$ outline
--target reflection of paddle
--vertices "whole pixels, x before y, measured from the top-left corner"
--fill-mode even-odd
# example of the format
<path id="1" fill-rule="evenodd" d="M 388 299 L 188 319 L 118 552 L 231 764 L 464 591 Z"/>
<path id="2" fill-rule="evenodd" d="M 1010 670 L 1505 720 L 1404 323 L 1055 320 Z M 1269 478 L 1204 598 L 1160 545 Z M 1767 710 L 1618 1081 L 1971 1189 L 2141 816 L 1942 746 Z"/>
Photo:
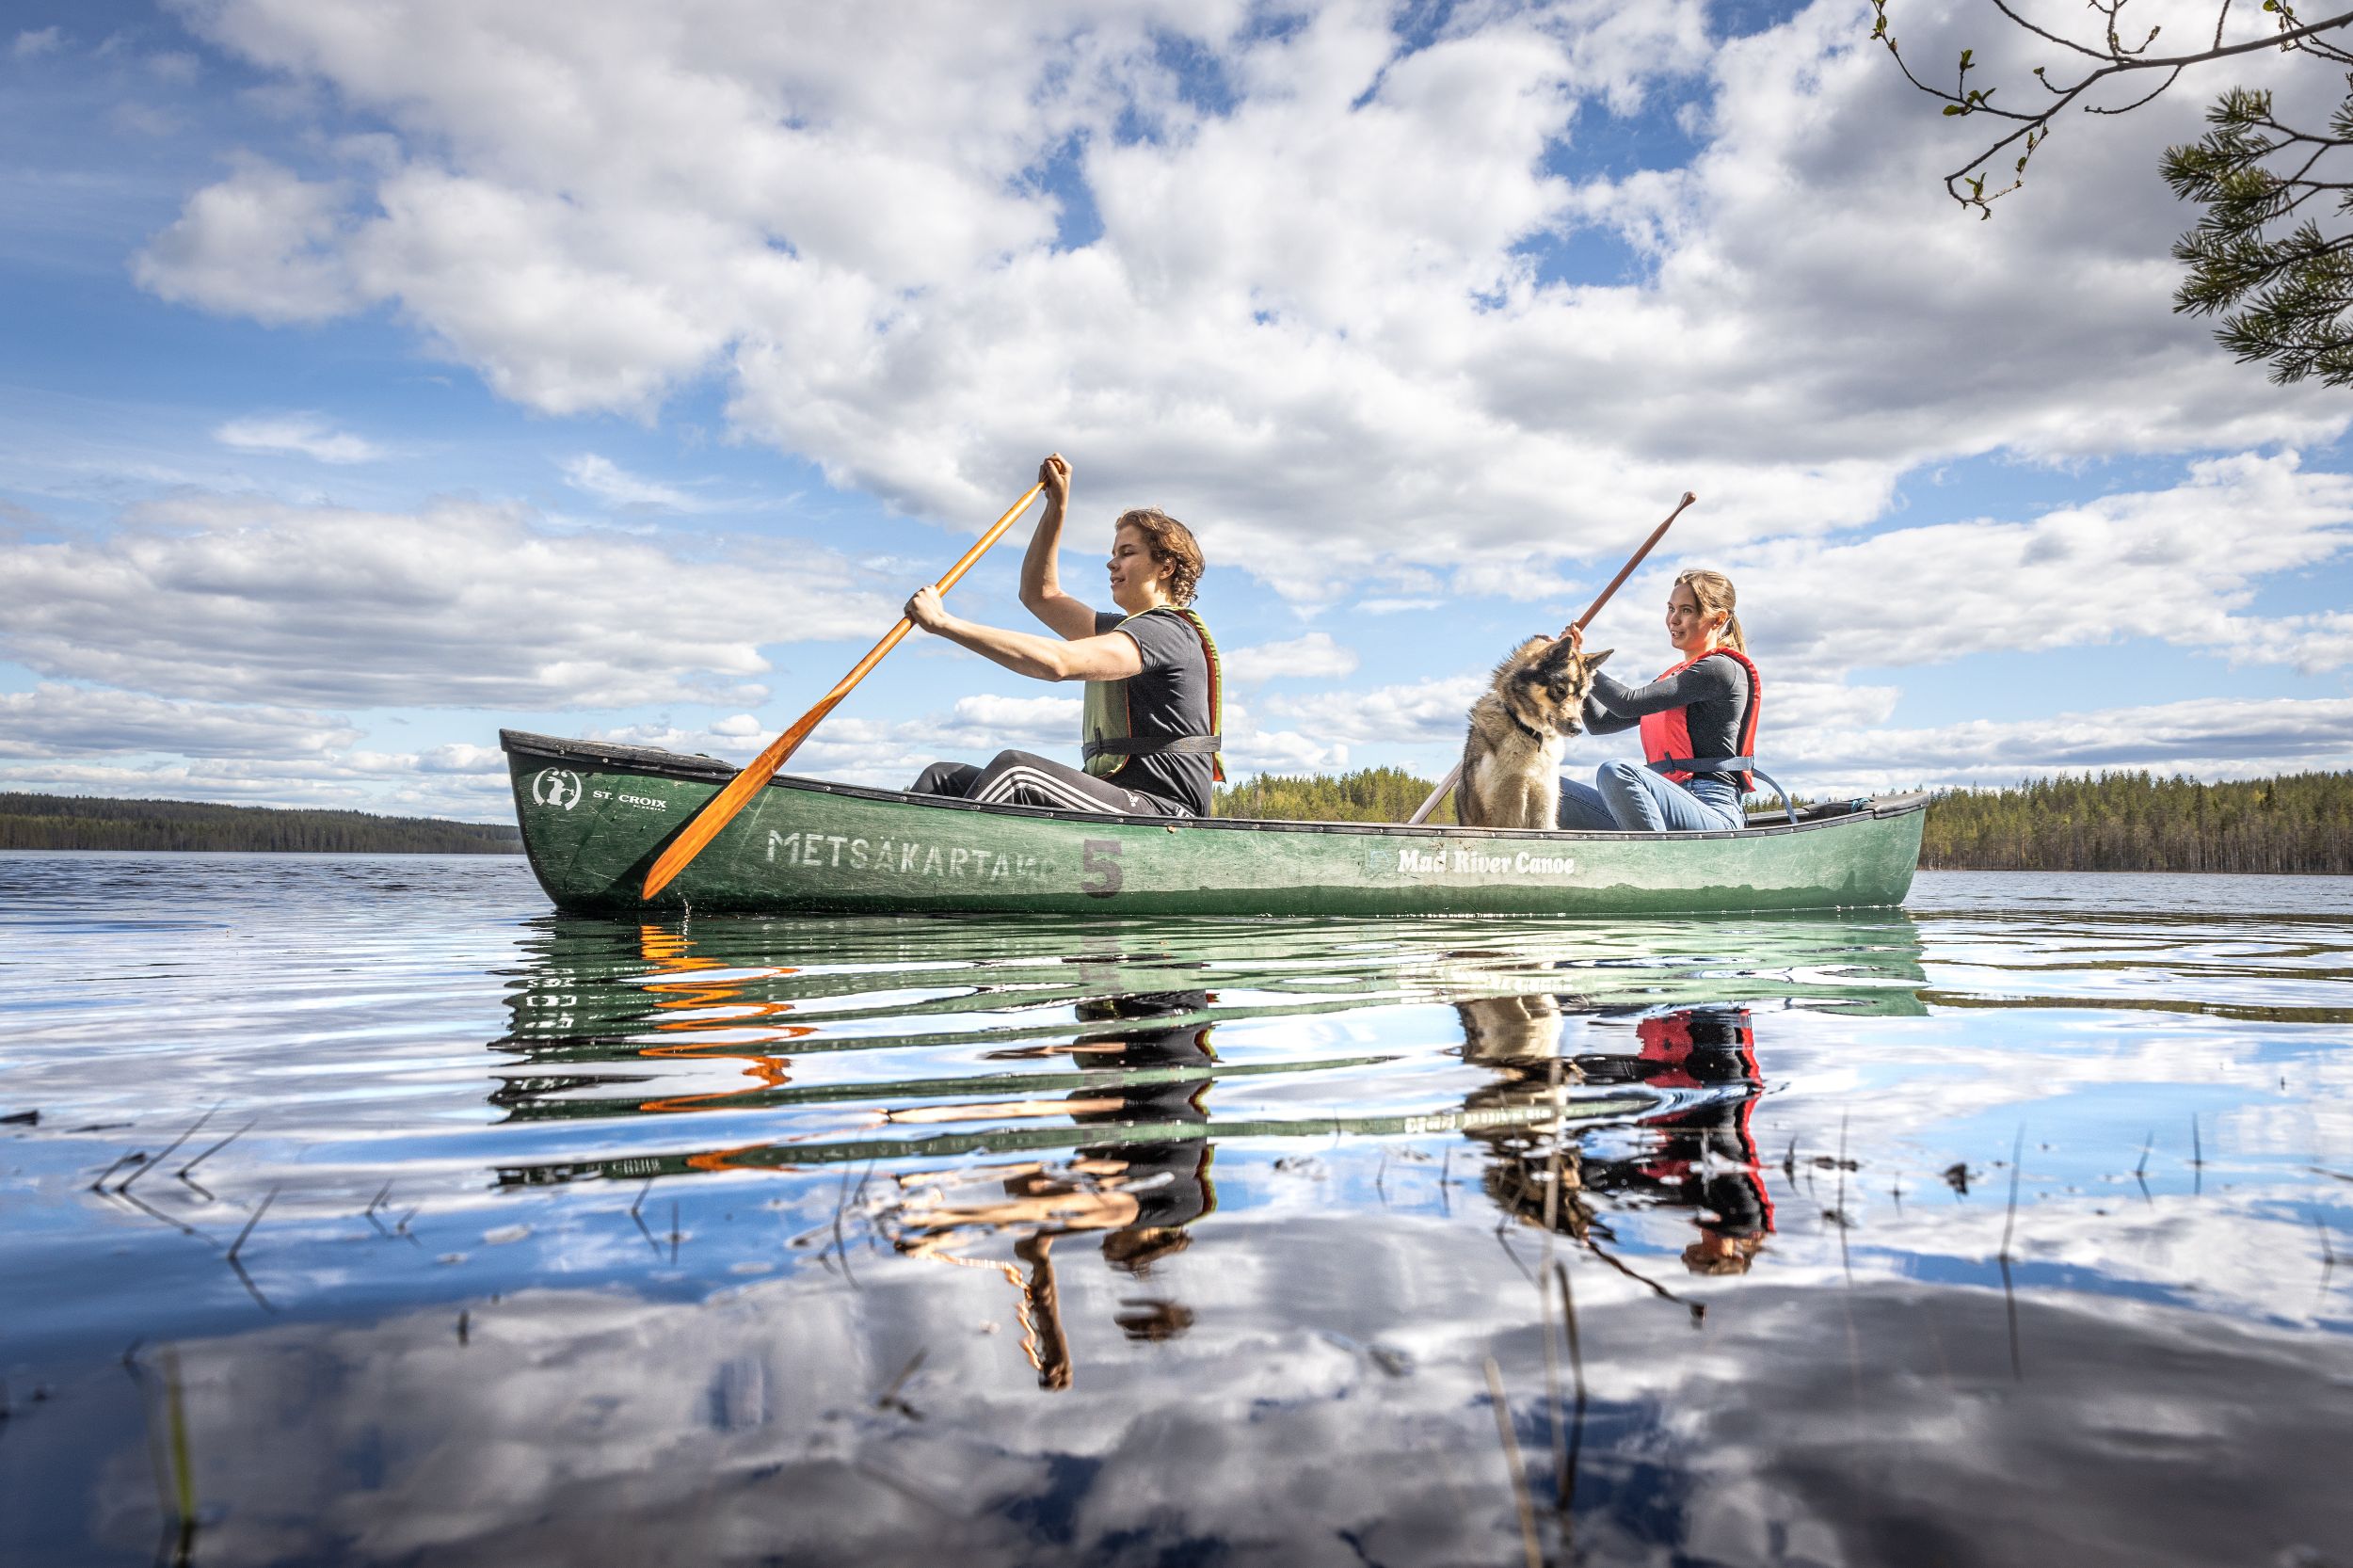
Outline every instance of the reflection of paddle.
<path id="1" fill-rule="evenodd" d="M 1686 491 L 1675 507 L 1649 536 L 1586 610 L 1560 634 L 1566 637 L 1571 631 L 1585 628 L 1607 604 L 1615 592 L 1638 568 L 1662 537 L 1682 511 L 1695 502 L 1695 494 Z M 1422 824 L 1459 782 L 1461 769 L 1459 761 L 1445 776 L 1423 803 L 1407 820 L 1409 824 Z"/>
<path id="2" fill-rule="evenodd" d="M 692 820 L 657 859 L 644 884 L 641 899 L 650 900 L 669 884 L 752 798 L 784 764 L 812 730 L 912 629 L 912 622 L 904 616 L 828 694 L 739 774 Z M 1037 497 L 1044 488 L 1042 480 L 1002 515 L 935 584 L 938 592 L 945 594 Z"/>

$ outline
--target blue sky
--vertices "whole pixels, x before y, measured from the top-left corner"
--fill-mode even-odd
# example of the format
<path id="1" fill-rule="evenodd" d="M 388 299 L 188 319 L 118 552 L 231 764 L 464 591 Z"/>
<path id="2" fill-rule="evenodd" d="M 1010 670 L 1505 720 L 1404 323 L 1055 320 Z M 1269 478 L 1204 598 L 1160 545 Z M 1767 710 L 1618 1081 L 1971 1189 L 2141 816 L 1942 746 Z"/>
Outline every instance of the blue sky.
<path id="1" fill-rule="evenodd" d="M 1769 688 L 1763 746 L 1798 788 L 1869 790 L 2129 764 L 2211 777 L 2353 764 L 2345 394 L 2272 386 L 2169 309 L 2179 210 L 2153 173 L 2218 81 L 2125 119 L 2068 124 L 1989 224 L 1957 211 L 1936 184 L 1966 139 L 1865 48 L 1863 5 L 1249 6 L 814 8 L 236 0 L 106 6 L 34 4 L 0 41 L 0 787 L 503 816 L 502 725 L 744 756 L 806 708 L 1058 448 L 1079 470 L 1065 581 L 1091 586 L 1116 510 L 1157 503 L 1195 525 L 1212 558 L 1200 602 L 1232 658 L 1236 770 L 1447 765 L 1482 673 L 1521 634 L 1559 627 L 1687 487 L 1703 499 L 1594 630 L 1638 673 L 1670 662 L 1655 610 L 1677 565 L 1730 570 Z M 932 757 L 1067 747 L 1077 699 L 920 637 L 896 653 L 796 760 L 796 771 L 900 784 Z M 1971 40 L 1993 70 L 2024 68 L 1970 4 L 1906 7 L 1907 52 Z M 1016 623 L 1016 536 L 956 591 L 963 613 Z"/>

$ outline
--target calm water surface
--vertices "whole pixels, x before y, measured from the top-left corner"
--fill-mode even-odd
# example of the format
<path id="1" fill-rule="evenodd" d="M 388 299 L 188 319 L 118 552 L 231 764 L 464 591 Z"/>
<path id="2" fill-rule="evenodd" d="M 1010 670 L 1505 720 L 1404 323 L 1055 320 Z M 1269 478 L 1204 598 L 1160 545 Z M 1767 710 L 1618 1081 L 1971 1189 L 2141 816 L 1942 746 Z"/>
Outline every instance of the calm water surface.
<path id="1" fill-rule="evenodd" d="M 0 1562 L 48 1563 L 2353 1563 L 2353 884 L 2317 879 L 1923 874 L 1907 912 L 1677 921 L 1197 921 L 743 920 L 644 926 L 552 918 L 520 859 L 0 855 Z"/>

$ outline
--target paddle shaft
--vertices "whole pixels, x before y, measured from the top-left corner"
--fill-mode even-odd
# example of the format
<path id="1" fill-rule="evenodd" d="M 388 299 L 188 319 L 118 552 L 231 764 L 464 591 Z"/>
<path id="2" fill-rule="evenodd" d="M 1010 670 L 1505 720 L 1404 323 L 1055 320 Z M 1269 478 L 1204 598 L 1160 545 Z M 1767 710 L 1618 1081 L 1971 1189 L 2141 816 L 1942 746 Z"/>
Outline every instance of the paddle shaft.
<path id="1" fill-rule="evenodd" d="M 1655 530 L 1581 615 L 1562 630 L 1562 637 L 1588 626 L 1658 543 L 1684 509 L 1695 502 L 1695 494 L 1686 491 L 1675 507 Z M 1407 819 L 1408 824 L 1422 824 L 1460 781 L 1461 765 L 1455 764 L 1416 811 Z"/>
<path id="2" fill-rule="evenodd" d="M 914 624 L 904 616 L 824 696 L 755 759 L 697 813 L 657 858 L 644 884 L 640 899 L 651 900 L 678 875 L 774 776 L 818 726 L 911 630 Z M 985 532 L 934 585 L 940 594 L 948 592 L 1042 492 L 1043 481 L 1032 487 Z"/>

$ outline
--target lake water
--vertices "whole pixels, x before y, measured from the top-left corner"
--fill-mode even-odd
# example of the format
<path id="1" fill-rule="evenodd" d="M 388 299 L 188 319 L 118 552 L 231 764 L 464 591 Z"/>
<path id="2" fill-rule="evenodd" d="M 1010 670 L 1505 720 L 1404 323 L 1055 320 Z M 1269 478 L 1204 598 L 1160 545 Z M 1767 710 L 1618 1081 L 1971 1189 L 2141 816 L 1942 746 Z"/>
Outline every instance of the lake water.
<path id="1" fill-rule="evenodd" d="M 641 926 L 552 917 L 520 859 L 0 855 L 0 1562 L 44 1563 L 1514 1563 L 2353 1564 L 2353 883 L 2319 879 L 1923 873 L 1906 912 L 1692 920 L 1401 922 L 745 920 Z"/>

